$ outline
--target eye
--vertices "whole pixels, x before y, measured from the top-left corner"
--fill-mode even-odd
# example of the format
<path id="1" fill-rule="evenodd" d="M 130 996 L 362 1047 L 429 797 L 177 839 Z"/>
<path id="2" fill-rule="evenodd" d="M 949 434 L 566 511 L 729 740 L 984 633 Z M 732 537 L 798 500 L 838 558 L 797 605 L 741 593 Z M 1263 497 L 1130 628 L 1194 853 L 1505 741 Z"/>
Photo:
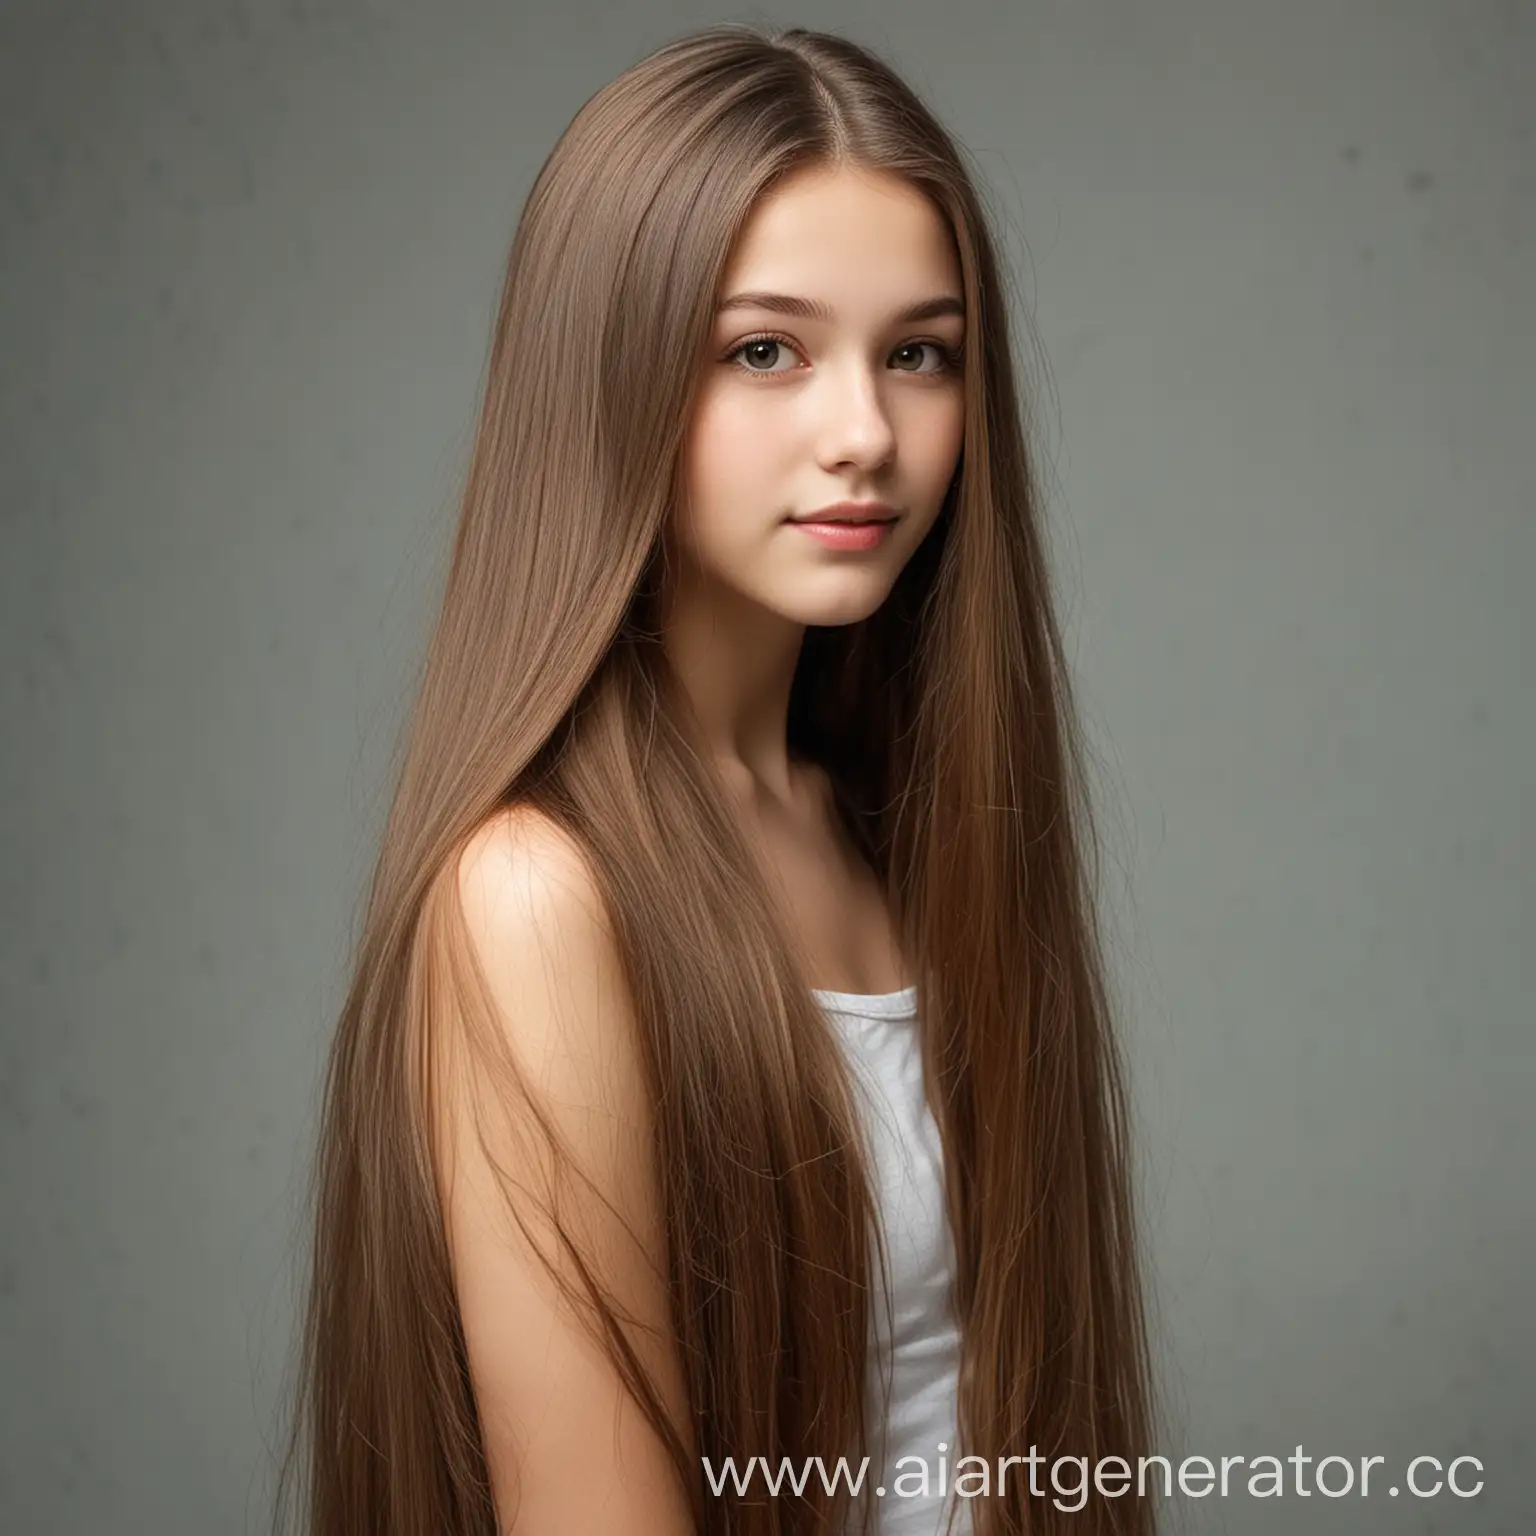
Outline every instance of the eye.
<path id="1" fill-rule="evenodd" d="M 753 361 L 763 361 L 766 353 L 774 360 L 781 349 L 797 353 L 793 343 L 787 337 L 765 333 L 744 339 L 725 355 L 724 361 L 734 363 L 740 372 L 756 376 L 781 374 L 793 370 L 785 368 L 751 366 Z M 892 356 L 919 354 L 924 347 L 937 356 L 935 366 L 928 369 L 902 367 L 897 370 L 929 377 L 946 375 L 957 370 L 962 362 L 963 349 L 953 349 L 937 341 L 924 340 L 905 343 L 893 351 Z"/>
<path id="2" fill-rule="evenodd" d="M 787 338 L 764 334 L 748 338 L 739 344 L 727 355 L 727 362 L 744 356 L 755 361 L 762 361 L 765 353 L 774 354 L 780 349 L 795 350 Z M 781 372 L 788 370 L 769 368 L 759 368 L 743 362 L 741 371 L 752 373 Z"/>
<path id="3" fill-rule="evenodd" d="M 932 369 L 923 371 L 940 374 L 949 372 L 957 368 L 961 360 L 961 354 L 956 350 L 934 341 L 917 341 L 908 343 L 897 349 L 897 354 L 919 352 L 925 347 L 938 355 L 937 364 Z"/>

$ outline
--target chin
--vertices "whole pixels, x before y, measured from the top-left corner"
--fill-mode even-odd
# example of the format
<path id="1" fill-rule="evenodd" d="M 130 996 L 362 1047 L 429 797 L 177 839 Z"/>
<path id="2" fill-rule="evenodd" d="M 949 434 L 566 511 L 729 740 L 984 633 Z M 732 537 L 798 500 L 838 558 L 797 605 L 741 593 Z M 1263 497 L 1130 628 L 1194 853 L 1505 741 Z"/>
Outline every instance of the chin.
<path id="1" fill-rule="evenodd" d="M 804 625 L 822 627 L 837 627 L 861 622 L 879 609 L 889 594 L 890 582 L 874 579 L 872 575 L 861 581 L 849 580 L 845 591 L 812 598 L 803 593 L 784 603 L 775 605 L 784 616 Z"/>

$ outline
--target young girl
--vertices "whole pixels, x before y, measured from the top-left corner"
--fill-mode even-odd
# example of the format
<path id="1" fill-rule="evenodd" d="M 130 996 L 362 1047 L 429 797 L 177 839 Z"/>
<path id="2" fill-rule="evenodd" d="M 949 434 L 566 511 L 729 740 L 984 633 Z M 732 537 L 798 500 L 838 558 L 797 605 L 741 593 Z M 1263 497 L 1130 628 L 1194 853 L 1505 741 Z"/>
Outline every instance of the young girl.
<path id="1" fill-rule="evenodd" d="M 1084 1484 L 1097 1462 L 1147 1451 L 1151 1389 L 1130 1202 L 1122 1084 L 1093 924 L 1086 797 L 993 241 L 955 144 L 905 85 L 870 53 L 828 34 L 721 26 L 663 47 L 589 100 L 539 173 L 514 238 L 452 562 L 328 1075 L 299 1421 L 312 1536 L 881 1532 L 1150 1533 L 1152 1509 L 1132 1488 Z"/>

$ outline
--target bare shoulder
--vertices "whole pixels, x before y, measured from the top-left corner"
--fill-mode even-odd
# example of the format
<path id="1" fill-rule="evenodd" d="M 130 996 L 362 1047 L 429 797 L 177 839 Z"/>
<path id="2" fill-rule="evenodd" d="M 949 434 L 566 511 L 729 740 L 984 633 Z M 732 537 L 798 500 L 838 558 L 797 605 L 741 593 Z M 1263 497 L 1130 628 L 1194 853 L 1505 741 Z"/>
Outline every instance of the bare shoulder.
<path id="1" fill-rule="evenodd" d="M 686 1387 L 669 1324 L 665 1227 L 655 1169 L 651 1113 L 631 997 L 598 883 L 579 843 L 546 815 L 522 808 L 501 813 L 467 840 L 455 871 L 463 925 L 495 1004 L 495 1024 L 595 1199 L 578 1191 L 561 1213 L 614 1305 L 639 1325 L 633 1342 L 678 1426 L 687 1422 Z M 489 1470 L 502 1523 L 515 1507 L 529 1531 L 602 1529 L 624 1536 L 688 1530 L 687 1501 L 660 1439 L 628 1395 L 610 1360 L 552 1285 L 551 1265 L 579 1291 L 579 1278 L 562 1246 L 550 1239 L 544 1211 L 525 1202 L 540 1153 L 513 1132 L 518 1115 L 471 1057 L 475 1071 L 443 1073 L 438 1154 L 455 1285 Z"/>
<path id="2" fill-rule="evenodd" d="M 632 1097 L 635 1083 L 616 1084 L 611 1077 L 633 1071 L 633 1017 L 628 988 L 601 890 L 584 848 L 548 814 L 522 805 L 498 813 L 470 837 L 459 859 L 457 889 L 461 912 L 480 967 L 496 998 L 503 1026 L 523 1054 L 533 1052 L 544 1075 L 561 1074 L 560 1088 L 605 1094 L 620 1086 Z M 594 1054 L 606 1060 L 609 1080 L 577 1082 L 570 1074 L 595 1067 Z"/>
<path id="3" fill-rule="evenodd" d="M 465 916 L 477 927 L 524 923 L 552 925 L 568 931 L 565 936 L 596 943 L 609 928 L 598 885 L 584 849 L 571 834 L 552 817 L 534 807 L 521 805 L 503 809 L 478 829 L 466 843 L 458 862 L 458 894 Z"/>

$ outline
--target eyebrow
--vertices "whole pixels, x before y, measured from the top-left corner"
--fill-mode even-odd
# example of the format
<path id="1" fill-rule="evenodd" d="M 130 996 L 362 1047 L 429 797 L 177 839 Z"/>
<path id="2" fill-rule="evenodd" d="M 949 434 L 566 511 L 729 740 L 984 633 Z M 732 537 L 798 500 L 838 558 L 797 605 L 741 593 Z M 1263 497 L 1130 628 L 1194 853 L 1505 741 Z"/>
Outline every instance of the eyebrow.
<path id="1" fill-rule="evenodd" d="M 755 291 L 738 293 L 726 299 L 718 306 L 717 314 L 740 309 L 763 309 L 801 318 L 831 321 L 833 317 L 831 307 L 821 301 L 770 292 Z M 942 295 L 917 302 L 904 308 L 893 317 L 894 323 L 903 324 L 944 316 L 965 317 L 964 300 L 952 295 Z"/>

